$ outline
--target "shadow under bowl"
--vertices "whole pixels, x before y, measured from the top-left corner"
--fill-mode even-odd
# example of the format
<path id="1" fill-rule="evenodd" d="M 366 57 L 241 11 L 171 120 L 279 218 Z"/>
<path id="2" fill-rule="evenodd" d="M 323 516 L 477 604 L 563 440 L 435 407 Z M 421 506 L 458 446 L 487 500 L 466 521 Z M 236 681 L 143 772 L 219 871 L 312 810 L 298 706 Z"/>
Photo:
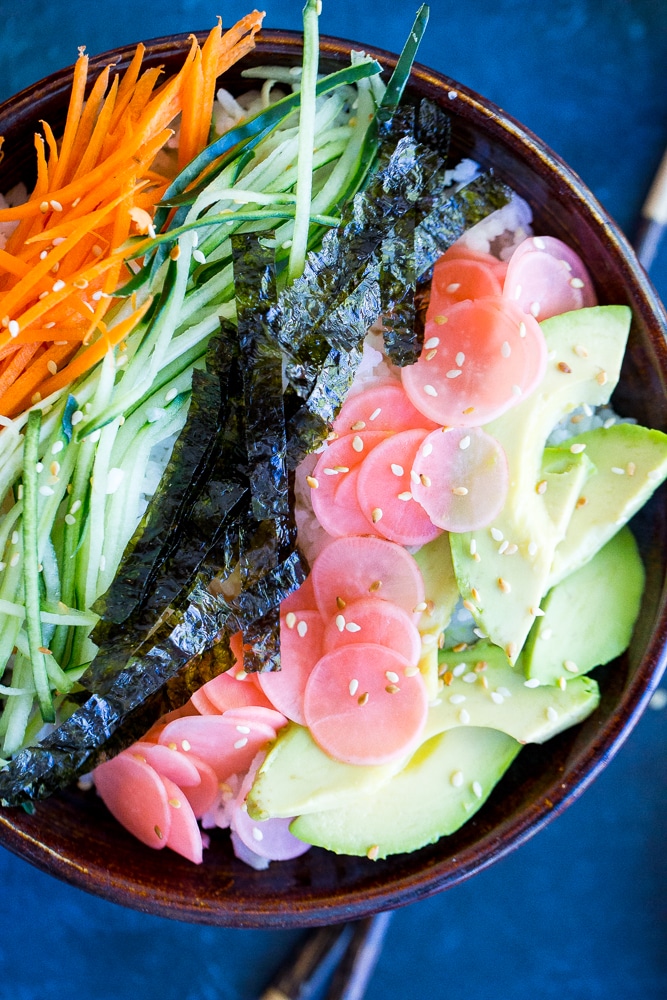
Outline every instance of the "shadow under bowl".
<path id="1" fill-rule="evenodd" d="M 292 862 L 273 863 L 267 871 L 255 872 L 234 857 L 226 835 L 214 835 L 203 865 L 198 867 L 167 851 L 151 851 L 132 838 L 115 822 L 95 794 L 72 789 L 37 804 L 33 816 L 20 809 L 0 811 L 0 843 L 44 871 L 116 903 L 179 920 L 239 927 L 299 927 L 354 919 L 421 899 L 457 884 L 518 847 L 574 801 L 613 756 L 638 719 L 664 669 L 667 632 L 667 520 L 663 493 L 655 496 L 633 523 L 647 570 L 646 591 L 630 649 L 623 657 L 596 673 L 603 691 L 600 707 L 585 722 L 541 746 L 527 746 L 479 812 L 459 832 L 417 852 L 375 862 L 314 849 Z M 490 102 L 445 76 L 417 64 L 410 80 L 409 94 L 436 100 L 453 118 L 453 157 L 467 156 L 490 167 L 533 206 L 535 232 L 562 237 L 584 258 L 594 278 L 601 303 L 624 303 L 631 307 L 634 319 L 620 386 L 612 399 L 617 411 L 648 426 L 667 430 L 667 316 L 626 239 L 576 175 L 535 136 Z M 57 135 L 62 130 L 72 72 L 57 73 L 0 106 L 0 132 L 5 138 L 0 190 L 4 191 L 32 172 L 32 138 L 40 119 L 48 120 Z M 293 32 L 266 31 L 241 65 L 300 63 L 302 38 Z M 146 65 L 163 64 L 168 71 L 177 69 L 189 43 L 184 35 L 155 40 L 146 47 Z M 348 62 L 353 43 L 326 37 L 321 40 L 322 68 L 335 69 Z M 92 59 L 90 77 L 111 60 L 122 70 L 134 51 L 128 46 Z M 367 46 L 366 50 L 392 72 L 396 56 Z M 232 92 L 247 88 L 236 69 L 224 83 Z"/>

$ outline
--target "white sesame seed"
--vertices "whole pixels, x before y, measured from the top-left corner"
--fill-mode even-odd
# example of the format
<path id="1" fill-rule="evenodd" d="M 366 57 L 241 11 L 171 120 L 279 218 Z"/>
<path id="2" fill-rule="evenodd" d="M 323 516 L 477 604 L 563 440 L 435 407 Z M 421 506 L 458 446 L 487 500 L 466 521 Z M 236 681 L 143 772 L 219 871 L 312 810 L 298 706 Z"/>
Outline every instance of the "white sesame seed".
<path id="1" fill-rule="evenodd" d="M 498 705 L 503 704 L 504 700 L 503 696 L 498 691 L 494 691 L 490 693 L 491 700 Z"/>
<path id="2" fill-rule="evenodd" d="M 458 496 L 464 496 L 468 495 L 468 489 L 462 486 L 458 486 L 451 489 L 452 494 Z"/>
<path id="3" fill-rule="evenodd" d="M 452 294 L 459 290 L 461 284 L 454 282 L 449 284 L 446 288 L 447 293 Z"/>
<path id="4" fill-rule="evenodd" d="M 366 425 L 365 421 L 360 420 L 351 425 L 350 429 L 353 431 L 357 431 L 365 429 Z"/>
<path id="5" fill-rule="evenodd" d="M 510 691 L 504 686 L 500 686 L 495 690 L 504 698 L 509 698 L 512 696 Z"/>
<path id="6" fill-rule="evenodd" d="M 474 538 L 470 540 L 469 552 L 470 550 L 470 555 L 475 555 L 477 551 L 477 546 L 476 539 Z"/>
<path id="7" fill-rule="evenodd" d="M 81 508 L 82 504 L 82 500 L 76 499 L 71 505 L 70 509 L 70 513 L 74 514 Z"/>
<path id="8" fill-rule="evenodd" d="M 181 747 L 184 752 L 187 752 L 191 750 L 191 745 L 189 741 L 185 739 L 181 741 Z"/>
<path id="9" fill-rule="evenodd" d="M 391 471 L 395 476 L 400 477 L 404 475 L 404 470 L 402 466 L 396 463 L 391 463 Z M 416 481 L 419 481 L 418 476 Z"/>
<path id="10" fill-rule="evenodd" d="M 464 364 L 465 360 L 465 354 L 462 352 L 457 352 L 455 359 L 456 365 L 460 368 Z"/>
<path id="11" fill-rule="evenodd" d="M 527 331 L 526 326 L 524 322 L 521 322 L 519 326 L 519 334 L 521 338 L 525 338 Z"/>
<path id="12" fill-rule="evenodd" d="M 517 285 L 515 289 L 514 296 L 515 300 L 517 300 L 521 297 L 522 291 L 522 287 L 521 285 Z"/>
<path id="13" fill-rule="evenodd" d="M 478 638 L 483 639 L 487 639 L 488 637 L 489 636 L 480 629 L 476 627 L 473 630 L 473 632 Z"/>
<path id="14" fill-rule="evenodd" d="M 118 467 L 114 467 L 109 470 L 107 479 L 106 492 L 107 495 L 112 495 L 118 490 L 125 476 L 125 473 L 123 469 Z"/>
<path id="15" fill-rule="evenodd" d="M 406 502 L 412 500 L 412 493 L 409 491 L 405 491 L 398 494 L 397 497 L 400 500 Z"/>
<path id="16" fill-rule="evenodd" d="M 355 678 L 349 681 L 349 692 L 350 696 L 354 696 L 358 689 L 359 685 L 359 681 Z"/>
<path id="17" fill-rule="evenodd" d="M 536 542 L 531 541 L 528 546 L 528 553 L 531 557 L 536 555 L 538 550 L 538 546 Z"/>
<path id="18" fill-rule="evenodd" d="M 250 727 L 243 725 L 237 725 L 236 728 L 237 731 L 242 734 L 250 734 L 251 730 Z"/>
<path id="19" fill-rule="evenodd" d="M 611 472 L 617 475 L 625 475 L 625 469 L 618 467 L 611 467 Z"/>
<path id="20" fill-rule="evenodd" d="M 345 626 L 345 630 L 351 633 L 355 633 L 361 631 L 361 626 L 354 622 L 346 622 Z"/>
<path id="21" fill-rule="evenodd" d="M 437 397 L 438 395 L 437 390 L 431 384 L 426 384 L 423 386 L 423 390 L 426 395 L 433 397 Z"/>
<path id="22" fill-rule="evenodd" d="M 363 439 L 359 435 L 355 435 L 352 442 L 352 446 L 355 452 L 359 453 L 363 451 L 364 445 Z"/>
<path id="23" fill-rule="evenodd" d="M 76 520 L 74 516 L 69 513 L 67 513 L 64 518 L 66 524 L 71 525 L 75 524 Z"/>
<path id="24" fill-rule="evenodd" d="M 377 507 L 372 510 L 371 514 L 371 518 L 373 523 L 377 523 L 383 517 L 383 512 L 381 508 Z"/>
<path id="25" fill-rule="evenodd" d="M 41 495 L 46 497 L 54 495 L 54 491 L 50 486 L 44 485 L 39 488 L 39 492 Z"/>
<path id="26" fill-rule="evenodd" d="M 503 532 L 499 529 L 495 527 L 491 527 L 491 535 L 494 540 L 499 542 L 503 540 Z"/>
<path id="27" fill-rule="evenodd" d="M 505 539 L 500 545 L 498 549 L 498 553 L 501 555 L 505 553 L 509 547 L 509 542 Z"/>
<path id="28" fill-rule="evenodd" d="M 454 694 L 449 697 L 449 702 L 454 705 L 463 704 L 466 700 L 466 696 L 462 694 Z"/>
<path id="29" fill-rule="evenodd" d="M 8 329 L 11 337 L 15 337 L 19 335 L 20 329 L 18 321 L 14 320 L 11 320 L 8 325 Z"/>
<path id="30" fill-rule="evenodd" d="M 343 632 L 345 628 L 345 624 L 346 624 L 344 616 L 340 614 L 336 616 L 335 621 L 336 626 L 339 632 Z"/>
<path id="31" fill-rule="evenodd" d="M 588 357 L 589 355 L 588 349 L 582 345 L 575 345 L 573 348 L 574 353 L 578 356 L 584 358 Z"/>
<path id="32" fill-rule="evenodd" d="M 509 543 L 506 550 L 505 550 L 504 554 L 510 556 L 516 554 L 518 551 L 518 546 L 514 543 Z"/>
<path id="33" fill-rule="evenodd" d="M 194 249 L 192 252 L 192 256 L 194 260 L 198 263 L 203 264 L 206 262 L 206 258 L 203 252 L 199 249 Z"/>
<path id="34" fill-rule="evenodd" d="M 12 555 L 12 556 L 9 562 L 10 567 L 16 567 L 20 559 L 20 554 L 21 553 L 17 552 Z"/>
<path id="35" fill-rule="evenodd" d="M 511 357 L 511 347 L 508 341 L 504 341 L 501 347 L 501 353 L 502 357 L 507 358 Z"/>
<path id="36" fill-rule="evenodd" d="M 377 407 L 370 416 L 368 420 L 373 421 L 380 415 L 381 411 L 381 407 Z"/>
<path id="37" fill-rule="evenodd" d="M 460 376 L 463 372 L 459 369 L 452 369 L 446 372 L 446 377 L 449 379 L 454 379 Z"/>
<path id="38" fill-rule="evenodd" d="M 558 712 L 553 706 L 549 706 L 546 711 L 547 719 L 551 722 L 557 721 L 558 717 Z"/>
<path id="39" fill-rule="evenodd" d="M 258 827 L 254 826 L 252 828 L 252 835 L 254 840 L 259 841 L 263 840 L 263 833 Z"/>
<path id="40" fill-rule="evenodd" d="M 530 678 L 524 682 L 524 686 L 531 689 L 536 688 L 540 686 L 540 682 L 538 678 Z"/>
<path id="41" fill-rule="evenodd" d="M 458 770 L 452 773 L 450 780 L 452 785 L 457 788 L 462 786 L 464 781 L 463 771 Z"/>
<path id="42" fill-rule="evenodd" d="M 51 447 L 51 453 L 55 455 L 62 451 L 64 447 L 62 440 L 56 440 Z"/>
<path id="43" fill-rule="evenodd" d="M 650 470 L 647 474 L 647 479 L 651 481 L 657 481 L 659 478 L 659 474 L 657 470 Z"/>
<path id="44" fill-rule="evenodd" d="M 540 304 L 537 300 L 530 305 L 530 313 L 536 318 L 538 317 L 540 310 Z"/>
<path id="45" fill-rule="evenodd" d="M 75 426 L 83 420 L 83 413 L 81 410 L 77 410 L 72 413 L 71 420 L 72 426 Z"/>
<path id="46" fill-rule="evenodd" d="M 414 665 L 409 666 L 404 668 L 404 676 L 409 677 L 415 676 L 420 672 L 418 666 Z"/>
<path id="47" fill-rule="evenodd" d="M 471 671 L 464 674 L 462 680 L 466 683 L 471 684 L 476 682 L 477 678 L 477 674 Z"/>
<path id="48" fill-rule="evenodd" d="M 533 237 L 533 244 L 536 248 L 541 250 L 545 248 L 545 244 L 543 239 L 539 237 Z"/>
<path id="49" fill-rule="evenodd" d="M 463 708 L 459 711 L 458 716 L 459 721 L 462 725 L 466 725 L 470 723 L 471 719 L 469 712 Z"/>
<path id="50" fill-rule="evenodd" d="M 424 344 L 424 349 L 429 350 L 434 349 L 438 347 L 440 343 L 440 337 L 430 337 Z"/>
<path id="51" fill-rule="evenodd" d="M 307 633 L 308 629 L 307 621 L 302 620 L 298 622 L 296 629 L 297 632 L 300 637 L 304 637 Z"/>
<path id="52" fill-rule="evenodd" d="M 248 741 L 248 737 L 244 737 L 236 741 L 235 741 L 233 745 L 235 749 L 241 749 L 247 745 Z"/>
<path id="53" fill-rule="evenodd" d="M 585 282 L 581 279 L 573 276 L 569 283 L 571 287 L 579 289 L 584 287 Z"/>
<path id="54" fill-rule="evenodd" d="M 570 446 L 570 452 L 574 454 L 581 454 L 586 448 L 586 444 L 582 443 L 575 443 Z"/>
<path id="55" fill-rule="evenodd" d="M 336 469 L 329 467 L 323 469 L 323 471 L 325 475 L 331 476 L 336 475 L 338 474 Z"/>
<path id="56" fill-rule="evenodd" d="M 608 429 L 613 426 L 615 425 L 616 421 L 615 417 L 611 417 L 604 421 L 603 426 L 604 429 Z"/>
<path id="57" fill-rule="evenodd" d="M 18 531 L 14 530 L 12 533 L 11 540 L 11 544 L 15 545 L 18 543 L 20 536 Z"/>
<path id="58" fill-rule="evenodd" d="M 62 290 L 66 287 L 65 282 L 59 279 L 53 284 L 52 289 L 53 292 L 56 293 Z"/>
<path id="59" fill-rule="evenodd" d="M 462 450 L 466 450 L 470 446 L 471 440 L 470 436 L 466 435 L 460 439 L 459 444 L 459 448 Z"/>
<path id="60" fill-rule="evenodd" d="M 541 629 L 539 633 L 540 638 L 546 641 L 550 640 L 553 635 L 553 629 L 547 626 Z"/>
<path id="61" fill-rule="evenodd" d="M 512 384 L 512 390 L 513 394 L 517 396 L 521 396 L 522 394 L 522 390 L 520 386 L 516 384 Z"/>
<path id="62" fill-rule="evenodd" d="M 467 665 L 466 663 L 459 663 L 452 668 L 452 673 L 454 677 L 460 677 L 466 671 Z"/>
<path id="63" fill-rule="evenodd" d="M 288 612 L 285 619 L 285 623 L 288 629 L 293 629 L 295 626 L 297 621 L 296 616 L 294 612 Z"/>
<path id="64" fill-rule="evenodd" d="M 386 671 L 385 676 L 388 681 L 395 684 L 399 682 L 399 676 L 393 671 Z"/>
<path id="65" fill-rule="evenodd" d="M 423 457 L 429 457 L 433 450 L 433 447 L 431 443 L 427 442 L 422 449 L 422 453 Z"/>
<path id="66" fill-rule="evenodd" d="M 563 664 L 564 668 L 569 672 L 574 674 L 578 673 L 578 666 L 574 661 L 570 660 L 565 660 Z"/>

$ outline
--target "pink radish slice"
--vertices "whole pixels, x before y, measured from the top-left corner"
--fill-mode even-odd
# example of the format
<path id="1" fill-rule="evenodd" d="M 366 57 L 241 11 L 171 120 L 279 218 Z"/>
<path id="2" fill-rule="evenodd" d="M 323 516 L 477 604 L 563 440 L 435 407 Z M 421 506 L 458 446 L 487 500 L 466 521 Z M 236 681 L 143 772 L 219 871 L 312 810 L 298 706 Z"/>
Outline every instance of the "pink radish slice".
<path id="1" fill-rule="evenodd" d="M 281 644 L 281 671 L 257 674 L 257 679 L 260 686 L 273 705 L 289 719 L 302 725 L 306 724 L 303 715 L 303 695 L 308 677 L 323 651 L 324 624 L 319 611 L 288 612 L 289 618 L 281 610 L 280 640 Z"/>
<path id="2" fill-rule="evenodd" d="M 498 258 L 489 253 L 473 249 L 458 241 L 443 254 L 440 260 L 473 260 L 481 263 L 492 270 L 502 285 L 505 279 L 508 266 L 507 261 Z"/>
<path id="3" fill-rule="evenodd" d="M 441 529 L 433 524 L 424 510 L 412 497 L 411 471 L 416 452 L 429 431 L 422 428 L 404 431 L 391 436 L 381 443 L 366 457 L 359 470 L 356 486 L 359 505 L 369 524 L 375 523 L 375 528 L 384 538 L 402 545 L 423 545 L 441 534 Z"/>
<path id="4" fill-rule="evenodd" d="M 597 304 L 597 299 L 589 273 L 579 255 L 564 243 L 553 237 L 539 236 L 530 238 L 522 242 L 510 258 L 504 292 L 510 300 L 514 301 L 526 312 L 542 320 L 561 313 Z"/>
<path id="5" fill-rule="evenodd" d="M 184 794 L 188 800 L 195 815 L 198 819 L 210 810 L 218 797 L 219 789 L 219 782 L 217 776 L 211 767 L 190 752 L 188 758 L 198 771 L 200 782 L 194 786 L 181 786 Z"/>
<path id="6" fill-rule="evenodd" d="M 161 776 L 168 799 L 168 807 L 170 811 L 170 826 L 166 846 L 180 855 L 196 864 L 201 864 L 203 859 L 202 854 L 203 850 L 202 837 L 195 815 L 189 802 L 180 788 L 168 778 Z"/>
<path id="7" fill-rule="evenodd" d="M 404 658 L 409 664 L 416 665 L 421 657 L 421 637 L 410 616 L 406 611 L 389 601 L 381 599 L 362 598 L 347 605 L 341 615 L 330 621 L 324 632 L 324 650 L 328 652 L 336 648 L 354 643 L 371 643 L 390 648 Z"/>
<path id="8" fill-rule="evenodd" d="M 197 710 L 202 715 L 209 715 L 220 714 L 219 710 L 208 697 L 203 687 L 193 693 L 190 700 Z"/>
<path id="9" fill-rule="evenodd" d="M 335 540 L 320 553 L 312 568 L 313 587 L 320 612 L 326 621 L 341 613 L 341 600 L 346 605 L 361 597 L 384 598 L 404 608 L 416 623 L 419 619 L 424 599 L 424 583 L 417 562 L 402 546 L 384 539 L 371 536 L 349 536 Z"/>
<path id="10" fill-rule="evenodd" d="M 236 722 L 220 716 L 199 716 L 186 719 L 176 720 L 168 725 L 160 736 L 160 742 L 168 745 L 172 743 L 186 752 L 190 751 L 210 766 L 215 772 L 219 780 L 225 780 L 229 775 L 246 770 L 255 754 L 268 742 L 275 738 L 275 730 L 263 723 L 250 723 L 242 726 L 243 732 L 239 730 Z"/>
<path id="11" fill-rule="evenodd" d="M 534 391 L 541 382 L 545 374 L 548 358 L 546 342 L 538 323 L 533 317 L 524 313 L 517 304 L 505 297 L 490 300 L 504 315 L 509 317 L 517 324 L 525 353 L 527 375 L 521 385 L 521 395 L 517 394 L 519 399 L 527 396 Z M 512 389 L 516 394 L 516 387 Z"/>
<path id="12" fill-rule="evenodd" d="M 252 767 L 243 782 L 231 820 L 231 827 L 240 839 L 252 852 L 270 860 L 287 860 L 301 856 L 309 849 L 310 845 L 298 840 L 289 830 L 290 818 L 277 818 L 261 821 L 250 819 L 245 804 L 245 800 L 254 780 L 254 775 L 257 769 Z"/>
<path id="13" fill-rule="evenodd" d="M 281 602 L 281 614 L 286 614 L 290 611 L 296 612 L 310 610 L 317 610 L 317 604 L 314 594 L 310 574 L 301 586 L 290 594 L 285 600 Z"/>
<path id="14" fill-rule="evenodd" d="M 478 529 L 492 522 L 504 506 L 509 480 L 506 455 L 499 442 L 480 428 L 452 428 L 434 432 L 425 439 L 417 454 L 413 468 L 421 480 L 413 488 L 415 498 L 424 508 L 432 520 L 447 531 L 462 532 Z"/>
<path id="15" fill-rule="evenodd" d="M 493 267 L 479 260 L 462 258 L 452 259 L 440 258 L 434 268 L 427 317 L 427 321 L 437 315 L 446 313 L 447 309 L 456 302 L 483 297 L 501 295 L 503 286 Z"/>
<path id="16" fill-rule="evenodd" d="M 272 708 L 268 708 L 257 706 L 247 706 L 249 707 L 231 709 L 226 712 L 224 716 L 227 720 L 234 721 L 237 725 L 246 726 L 262 725 L 271 729 L 275 735 L 279 730 L 286 725 L 288 720 L 283 713 Z"/>
<path id="17" fill-rule="evenodd" d="M 128 752 L 141 757 L 163 777 L 168 778 L 181 787 L 198 785 L 201 779 L 199 772 L 193 761 L 183 751 L 157 743 L 157 744 L 138 742 L 131 747 Z"/>
<path id="18" fill-rule="evenodd" d="M 424 415 L 418 411 L 407 396 L 401 383 L 395 383 L 375 385 L 346 399 L 337 418 L 334 422 L 334 431 L 340 435 L 358 434 L 362 431 L 376 431 L 394 432 L 407 429 L 424 427 Z"/>
<path id="19" fill-rule="evenodd" d="M 536 350 L 532 337 L 543 343 L 543 334 L 533 317 L 524 315 L 521 322 L 517 322 L 515 311 L 507 307 L 507 298 L 498 296 L 456 303 L 447 311 L 445 324 L 427 323 L 425 331 L 425 347 L 417 363 L 402 369 L 403 384 L 412 401 L 424 414 L 442 425 L 479 426 L 499 416 L 520 400 L 526 386 L 535 384 L 536 369 L 541 370 L 541 358 L 546 359 L 546 351 Z"/>
<path id="20" fill-rule="evenodd" d="M 423 729 L 427 713 L 427 697 L 423 680 L 419 672 L 407 677 L 405 672 L 414 670 L 405 659 L 391 649 L 371 643 L 359 643 L 338 648 L 325 655 L 313 670 L 306 688 L 304 707 L 307 724 L 313 738 L 323 751 L 337 760 L 354 765 L 381 764 L 407 753 L 417 742 Z"/>
<path id="21" fill-rule="evenodd" d="M 265 695 L 253 681 L 252 676 L 248 675 L 239 680 L 236 676 L 237 668 L 232 667 L 230 671 L 217 675 L 200 688 L 219 715 L 231 708 L 240 708 L 251 705 L 260 705 L 266 707 L 271 707 Z"/>
<path id="22" fill-rule="evenodd" d="M 167 713 L 161 717 L 147 732 L 142 738 L 142 742 L 146 742 L 157 743 L 160 734 L 168 723 L 175 719 L 198 715 L 197 710 L 190 699 L 180 708 Z"/>
<path id="23" fill-rule="evenodd" d="M 158 774 L 148 763 L 126 750 L 113 759 L 98 766 L 94 772 L 95 785 L 100 796 L 111 813 L 129 832 L 147 846 L 158 849 L 166 846 L 170 831 L 171 815 L 164 783 Z"/>
<path id="24" fill-rule="evenodd" d="M 349 481 L 354 471 L 377 445 L 386 438 L 388 433 L 362 431 L 344 436 L 331 442 L 321 454 L 313 471 L 311 494 L 311 501 L 314 513 L 322 527 L 333 537 L 341 537 L 347 534 L 375 533 L 373 526 L 369 525 L 359 507 L 355 488 L 349 486 Z"/>

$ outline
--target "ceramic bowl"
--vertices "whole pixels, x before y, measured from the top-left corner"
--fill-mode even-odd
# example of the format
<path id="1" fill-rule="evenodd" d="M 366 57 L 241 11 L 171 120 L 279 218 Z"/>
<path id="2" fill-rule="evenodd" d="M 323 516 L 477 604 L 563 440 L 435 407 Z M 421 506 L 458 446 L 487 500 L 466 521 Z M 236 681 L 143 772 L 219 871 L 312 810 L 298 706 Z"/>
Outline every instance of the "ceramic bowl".
<path id="1" fill-rule="evenodd" d="M 542 746 L 527 746 L 481 810 L 459 832 L 417 852 L 375 862 L 314 849 L 295 861 L 272 864 L 266 872 L 255 872 L 234 858 L 225 835 L 214 836 L 203 865 L 196 867 L 172 853 L 151 851 L 124 833 L 94 794 L 71 789 L 37 805 L 33 816 L 20 809 L 0 811 L 0 843 L 52 875 L 118 903 L 178 920 L 243 927 L 297 927 L 357 918 L 423 898 L 461 882 L 518 847 L 576 799 L 620 747 L 648 701 L 664 666 L 667 619 L 665 580 L 667 564 L 667 521 L 664 494 L 657 495 L 634 522 L 647 568 L 646 592 L 630 650 L 620 660 L 597 672 L 603 693 L 600 707 L 588 720 Z M 620 387 L 613 398 L 618 411 L 656 428 L 667 429 L 667 318 L 630 245 L 578 177 L 541 141 L 497 107 L 458 83 L 422 66 L 416 66 L 410 81 L 410 93 L 437 101 L 452 115 L 454 153 L 468 156 L 493 169 L 533 205 L 536 231 L 564 238 L 588 262 L 602 302 L 627 303 L 635 316 Z M 5 138 L 0 190 L 6 190 L 30 168 L 33 133 L 42 117 L 58 132 L 63 124 L 71 71 L 63 71 L 30 88 L 0 107 L 0 132 Z M 301 42 L 298 34 L 267 30 L 244 64 L 300 62 Z M 176 69 L 187 47 L 186 35 L 156 40 L 147 46 L 146 62 Z M 333 69 L 348 61 L 352 43 L 326 37 L 322 41 L 322 68 Z M 128 47 L 92 59 L 91 71 L 112 60 L 122 68 L 133 52 Z M 367 48 L 391 72 L 396 56 Z M 226 83 L 231 90 L 242 86 L 236 73 Z"/>

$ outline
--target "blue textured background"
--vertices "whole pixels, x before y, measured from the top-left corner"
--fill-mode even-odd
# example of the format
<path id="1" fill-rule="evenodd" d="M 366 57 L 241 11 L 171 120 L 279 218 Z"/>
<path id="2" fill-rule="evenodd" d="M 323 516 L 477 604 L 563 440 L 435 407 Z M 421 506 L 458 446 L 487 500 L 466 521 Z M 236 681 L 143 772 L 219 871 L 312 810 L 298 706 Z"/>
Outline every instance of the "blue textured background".
<path id="1" fill-rule="evenodd" d="M 667 994 L 666 888 L 667 710 L 649 709 L 615 760 L 578 802 L 553 824 L 510 857 L 450 892 L 397 912 L 367 1000 L 395 1000 L 420 997 L 513 1000 L 662 1000 Z M 559 4 L 527 0 L 465 0 L 456 4 L 436 0 L 419 60 L 482 92 L 540 135 L 576 170 L 629 236 L 667 141 L 667 4 L 662 0 L 560 0 Z M 228 1000 L 253 1000 L 300 936 L 298 932 L 221 930 L 167 921 L 124 910 L 47 877 L 6 852 L 0 850 L 0 889 L 4 927 L 0 939 L 0 1000 Z M 113 0 L 69 4 L 39 0 L 0 1 L 0 100 L 74 60 L 82 43 L 92 55 L 124 43 L 180 31 L 208 28 L 220 12 L 227 26 L 247 11 L 237 0 L 216 7 L 196 0 L 153 2 Z M 325 0 L 321 31 L 399 50 L 418 4 L 416 0 Z M 300 28 L 300 0 L 270 0 L 266 26 Z M 667 300 L 667 244 L 651 275 L 660 293 Z"/>

